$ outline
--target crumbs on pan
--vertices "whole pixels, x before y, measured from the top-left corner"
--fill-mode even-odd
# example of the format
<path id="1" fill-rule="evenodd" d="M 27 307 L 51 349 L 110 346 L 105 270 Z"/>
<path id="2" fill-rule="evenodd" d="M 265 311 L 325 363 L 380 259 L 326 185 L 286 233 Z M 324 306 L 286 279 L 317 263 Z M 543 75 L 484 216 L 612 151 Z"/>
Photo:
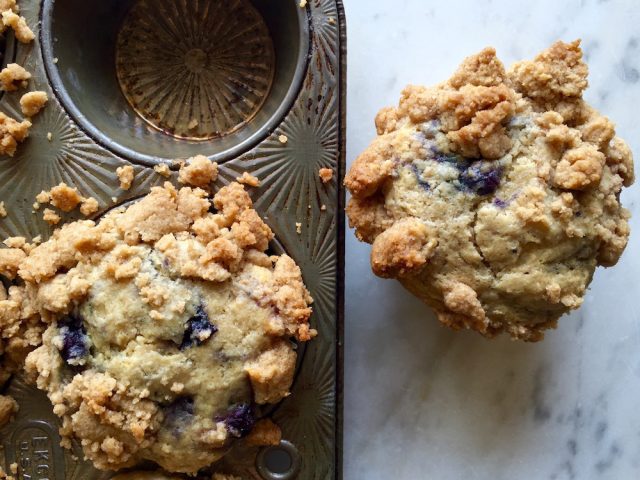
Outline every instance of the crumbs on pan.
<path id="1" fill-rule="evenodd" d="M 119 180 L 120 184 L 120 188 L 123 190 L 129 190 L 131 187 L 134 179 L 135 173 L 134 168 L 130 165 L 125 165 L 116 169 L 116 174 Z"/>
<path id="2" fill-rule="evenodd" d="M 0 31 L 4 32 L 8 26 L 13 29 L 16 37 L 21 43 L 30 43 L 35 37 L 34 33 L 28 26 L 24 17 L 17 15 L 12 9 L 8 9 L 2 12 L 2 26 L 0 27 Z"/>
<path id="3" fill-rule="evenodd" d="M 20 88 L 27 88 L 29 79 L 32 77 L 31 73 L 21 66 L 15 63 L 10 63 L 5 68 L 0 71 L 0 90 L 9 92 L 17 90 Z"/>
<path id="4" fill-rule="evenodd" d="M 260 182 L 258 178 L 252 175 L 245 171 L 246 172 L 243 172 L 242 176 L 236 178 L 237 182 L 251 187 L 256 187 L 260 186 Z"/>
<path id="5" fill-rule="evenodd" d="M 45 208 L 43 212 L 43 220 L 46 222 L 50 225 L 56 225 L 61 221 L 61 217 L 53 210 L 48 208 Z"/>
<path id="6" fill-rule="evenodd" d="M 278 139 L 281 144 L 286 144 L 288 141 L 288 137 L 286 135 L 282 134 L 280 135 L 279 135 Z"/>
<path id="7" fill-rule="evenodd" d="M 182 165 L 179 170 L 178 180 L 180 183 L 203 188 L 207 188 L 211 183 L 217 179 L 218 173 L 218 165 L 216 162 L 212 162 L 209 158 L 203 155 L 197 155 L 188 159 L 185 164 Z"/>
<path id="8" fill-rule="evenodd" d="M 41 191 L 35 198 L 36 202 L 33 206 L 34 210 L 39 210 L 40 204 L 44 204 L 48 203 L 64 212 L 69 212 L 80 206 L 80 212 L 85 216 L 91 215 L 97 211 L 99 207 L 98 201 L 92 197 L 83 197 L 76 188 L 69 187 L 66 183 L 62 182 L 58 185 L 53 187 L 48 191 Z M 45 209 L 43 213 L 44 215 L 44 220 L 53 225 L 57 224 L 61 219 L 52 209 Z"/>
<path id="9" fill-rule="evenodd" d="M 3 218 L 7 216 L 7 212 L 6 210 L 4 201 L 0 201 L 0 218 Z"/>
<path id="10" fill-rule="evenodd" d="M 164 163 L 160 163 L 160 164 L 154 166 L 154 171 L 160 175 L 168 179 L 171 175 L 171 171 L 168 165 Z"/>
<path id="11" fill-rule="evenodd" d="M 333 170 L 329 168 L 321 168 L 319 171 L 319 176 L 324 184 L 325 184 L 331 181 L 333 177 Z"/>
<path id="12" fill-rule="evenodd" d="M 98 211 L 99 207 L 99 203 L 95 198 L 91 197 L 85 197 L 81 203 L 80 211 L 84 216 L 88 216 Z"/>
<path id="13" fill-rule="evenodd" d="M 82 201 L 83 197 L 78 192 L 77 188 L 69 187 L 66 183 L 62 182 L 59 185 L 52 187 L 49 193 L 50 200 L 49 201 L 53 206 L 65 212 L 69 212 L 76 208 Z"/>
<path id="14" fill-rule="evenodd" d="M 6 155 L 13 157 L 17 148 L 17 144 L 23 141 L 28 136 L 30 127 L 33 126 L 31 122 L 27 120 L 20 122 L 8 116 L 2 112 L 0 112 L 0 155 Z"/>
<path id="15" fill-rule="evenodd" d="M 39 113 L 44 107 L 48 101 L 48 97 L 46 92 L 42 91 L 32 91 L 34 92 L 29 92 L 23 95 L 20 100 L 21 109 L 23 114 L 28 117 L 32 117 Z"/>
<path id="16" fill-rule="evenodd" d="M 298 222 L 295 223 L 296 229 L 296 233 L 300 235 L 302 232 L 302 223 Z"/>

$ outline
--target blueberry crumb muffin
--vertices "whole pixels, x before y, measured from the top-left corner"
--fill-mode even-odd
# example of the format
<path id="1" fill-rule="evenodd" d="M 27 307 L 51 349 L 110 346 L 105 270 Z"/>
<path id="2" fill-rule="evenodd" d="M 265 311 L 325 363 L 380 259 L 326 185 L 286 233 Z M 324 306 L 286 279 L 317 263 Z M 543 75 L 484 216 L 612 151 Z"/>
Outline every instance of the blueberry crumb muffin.
<path id="1" fill-rule="evenodd" d="M 13 363 L 18 366 L 26 354 L 25 369 L 41 389 L 46 391 L 62 423 L 63 445 L 68 446 L 73 438 L 78 439 L 86 455 L 99 469 L 115 470 L 151 460 L 170 472 L 194 473 L 222 457 L 234 441 L 251 433 L 259 412 L 258 405 L 278 402 L 290 393 L 297 357 L 292 338 L 304 343 L 317 333 L 309 326 L 311 298 L 303 283 L 300 270 L 290 257 L 266 254 L 273 233 L 257 214 L 244 187 L 235 182 L 219 190 L 211 201 L 204 190 L 187 187 L 178 190 L 168 182 L 126 209 L 116 209 L 96 223 L 86 220 L 61 226 L 48 241 L 36 246 L 12 238 L 6 242 L 11 248 L 0 249 L 0 273 L 13 284 L 0 300 L 3 338 L 23 339 Z M 3 365 L 7 369 L 11 344 L 5 339 Z"/>
<path id="2" fill-rule="evenodd" d="M 627 243 L 629 212 L 620 205 L 619 197 L 623 186 L 630 186 L 634 180 L 632 155 L 626 143 L 616 136 L 613 123 L 587 104 L 581 96 L 587 85 L 587 68 L 578 42 L 558 42 L 532 60 L 519 62 L 506 71 L 491 47 L 466 59 L 449 80 L 433 87 L 409 86 L 403 91 L 398 108 L 385 108 L 376 116 L 377 138 L 354 162 L 344 181 L 352 196 L 346 211 L 359 239 L 372 244 L 371 266 L 380 277 L 395 278 L 434 309 L 441 322 L 455 329 L 473 329 L 489 337 L 505 331 L 514 338 L 532 341 L 541 340 L 545 329 L 553 328 L 561 315 L 580 306 L 597 265 L 612 266 L 617 262 Z"/>

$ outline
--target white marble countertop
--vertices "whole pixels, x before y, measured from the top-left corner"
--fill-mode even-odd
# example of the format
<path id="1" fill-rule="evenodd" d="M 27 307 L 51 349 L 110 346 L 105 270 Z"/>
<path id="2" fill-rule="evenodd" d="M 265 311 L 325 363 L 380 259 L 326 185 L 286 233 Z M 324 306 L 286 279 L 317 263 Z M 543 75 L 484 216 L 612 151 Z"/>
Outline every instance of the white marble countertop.
<path id="1" fill-rule="evenodd" d="M 369 272 L 369 245 L 357 243 L 351 231 L 347 232 L 344 473 L 346 480 L 427 479 L 431 480 L 598 479 L 632 480 L 640 477 L 640 320 L 638 271 L 640 262 L 640 187 L 636 185 L 622 194 L 623 202 L 633 212 L 631 240 L 617 267 L 598 270 L 582 309 L 562 319 L 559 328 L 538 344 L 515 343 L 507 339 L 486 340 L 470 332 L 454 333 L 438 325 L 431 311 L 393 281 L 378 279 Z M 587 100 L 616 122 L 618 134 L 627 140 L 640 159 L 640 123 L 637 112 L 640 99 L 640 7 L 637 0 L 468 0 L 464 1 L 384 0 L 345 0 L 348 32 L 348 160 L 349 164 L 374 136 L 373 117 L 381 106 L 396 104 L 401 89 L 408 83 L 432 84 L 448 78 L 462 58 L 492 44 L 505 64 L 531 57 L 557 39 L 582 38 L 590 73 Z"/>

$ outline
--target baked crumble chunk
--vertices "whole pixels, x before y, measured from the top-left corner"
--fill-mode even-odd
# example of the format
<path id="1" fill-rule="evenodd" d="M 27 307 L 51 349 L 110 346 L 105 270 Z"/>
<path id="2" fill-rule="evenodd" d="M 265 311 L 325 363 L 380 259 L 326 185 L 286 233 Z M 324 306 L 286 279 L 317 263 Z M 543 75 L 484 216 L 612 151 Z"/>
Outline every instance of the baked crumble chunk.
<path id="1" fill-rule="evenodd" d="M 273 234 L 256 212 L 244 187 L 236 182 L 220 189 L 211 200 L 203 189 L 186 187 L 178 190 L 168 182 L 125 210 L 116 208 L 97 223 L 85 220 L 63 225 L 45 242 L 35 246 L 12 238 L 0 254 L 0 273 L 15 284 L 0 299 L 0 313 L 3 327 L 2 366 L 11 374 L 24 359 L 26 372 L 48 394 L 56 414 L 62 418 L 63 446 L 70 447 L 72 438 L 78 439 L 86 455 L 100 470 L 115 470 L 151 460 L 170 472 L 194 473 L 223 456 L 235 440 L 250 434 L 257 420 L 257 405 L 277 402 L 289 394 L 296 362 L 296 350 L 289 338 L 307 342 L 317 333 L 309 325 L 311 298 L 303 283 L 300 270 L 288 255 L 270 256 L 266 252 Z M 277 433 L 261 424 L 254 438 L 274 439 Z M 13 349 L 10 341 L 20 339 Z"/>
<path id="2" fill-rule="evenodd" d="M 619 204 L 620 191 L 634 182 L 632 155 L 626 143 L 615 135 L 614 124 L 583 100 L 588 71 L 578 42 L 558 42 L 532 60 L 519 62 L 506 71 L 491 47 L 466 59 L 449 80 L 433 87 L 409 86 L 403 91 L 398 108 L 385 108 L 375 117 L 378 136 L 354 163 L 344 182 L 352 195 L 346 212 L 358 238 L 372 244 L 371 267 L 378 276 L 397 279 L 433 308 L 441 322 L 456 329 L 473 329 L 489 337 L 505 332 L 518 339 L 533 341 L 542 339 L 544 329 L 553 328 L 561 315 L 580 306 L 597 265 L 614 266 L 625 248 L 629 233 L 629 212 Z"/>

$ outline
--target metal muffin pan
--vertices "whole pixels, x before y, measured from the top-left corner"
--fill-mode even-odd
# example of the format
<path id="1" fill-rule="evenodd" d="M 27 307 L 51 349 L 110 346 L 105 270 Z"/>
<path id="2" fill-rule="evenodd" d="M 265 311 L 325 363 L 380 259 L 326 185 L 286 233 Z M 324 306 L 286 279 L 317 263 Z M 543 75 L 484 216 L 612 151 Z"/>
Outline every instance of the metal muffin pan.
<path id="1" fill-rule="evenodd" d="M 290 396 L 268 412 L 284 433 L 281 446 L 267 449 L 250 448 L 239 444 L 214 469 L 246 479 L 329 479 L 342 477 L 342 345 L 344 261 L 344 192 L 340 182 L 344 172 L 346 48 L 344 11 L 340 0 L 309 0 L 303 8 L 298 0 L 148 0 L 97 2 L 78 0 L 20 0 L 21 13 L 38 36 L 29 46 L 17 43 L 9 32 L 1 45 L 3 64 L 18 62 L 33 74 L 28 90 L 46 90 L 51 100 L 35 120 L 29 136 L 12 158 L 0 156 L 0 200 L 4 201 L 9 216 L 0 220 L 0 236 L 48 237 L 53 230 L 32 207 L 36 194 L 63 181 L 101 203 L 96 219 L 109 209 L 138 198 L 166 180 L 152 169 L 156 163 L 203 153 L 220 164 L 216 190 L 247 171 L 261 179 L 261 186 L 249 189 L 255 207 L 276 234 L 277 244 L 296 260 L 314 300 L 311 322 L 320 334 L 304 348 Z M 18 462 L 22 478 L 79 479 L 88 480 L 110 478 L 114 473 L 96 471 L 77 448 L 72 452 L 59 447 L 58 422 L 45 395 L 16 376 L 3 392 L 13 395 L 21 406 L 15 420 L 0 430 L 0 465 Z M 21 91 L 2 94 L 0 110 L 19 119 Z M 129 191 L 119 190 L 115 170 L 122 165 L 133 165 L 137 175 Z M 323 166 L 334 169 L 334 180 L 323 185 L 317 173 Z M 62 215 L 64 222 L 83 217 L 74 212 Z M 215 84 L 218 99 L 205 94 Z M 186 81 L 185 93 L 176 87 Z"/>

